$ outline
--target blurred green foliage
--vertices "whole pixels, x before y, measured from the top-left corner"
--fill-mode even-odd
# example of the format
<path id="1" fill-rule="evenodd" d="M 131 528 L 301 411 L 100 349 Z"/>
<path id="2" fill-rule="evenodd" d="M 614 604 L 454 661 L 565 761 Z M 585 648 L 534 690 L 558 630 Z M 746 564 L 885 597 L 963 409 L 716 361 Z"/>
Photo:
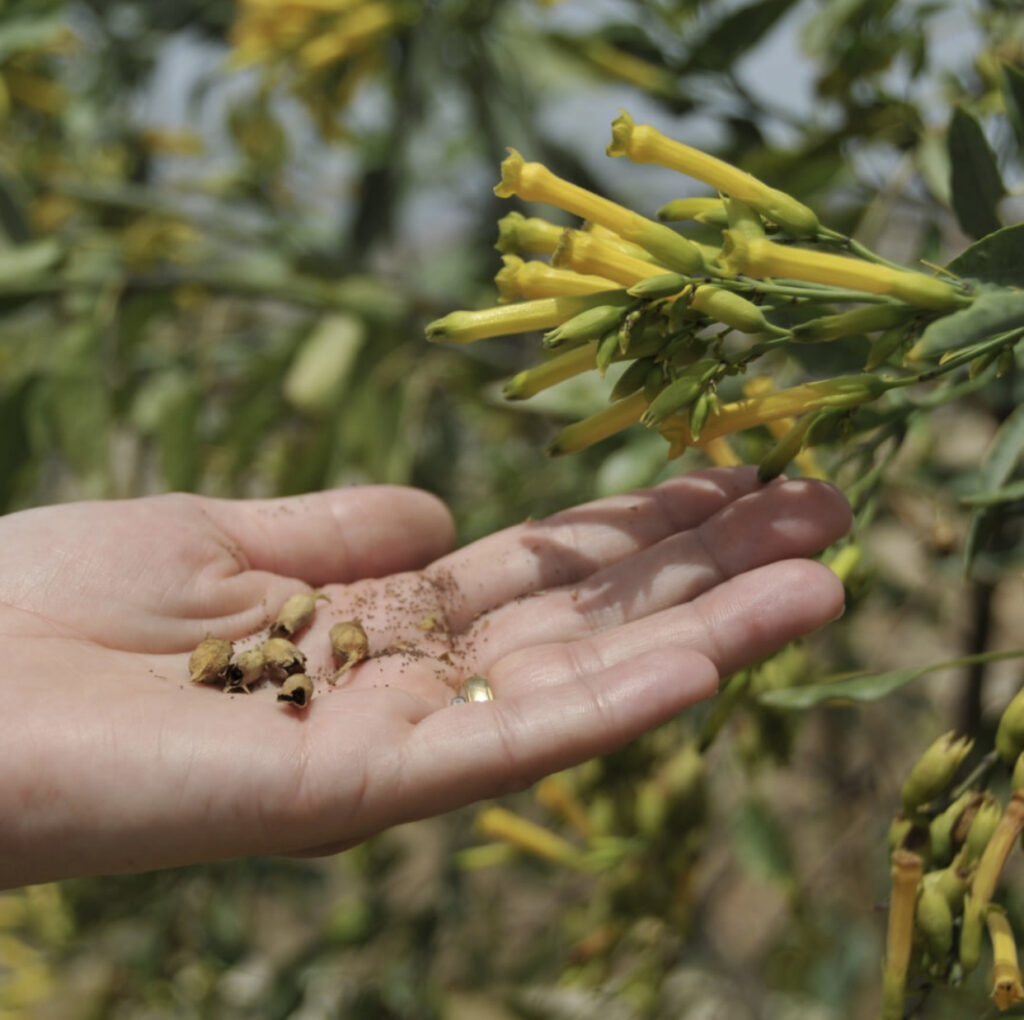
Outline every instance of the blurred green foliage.
<path id="1" fill-rule="evenodd" d="M 945 262 L 974 239 L 1020 219 L 1024 130 L 1024 26 L 1016 2 L 754 0 L 749 3 L 411 0 L 328 4 L 109 0 L 5 0 L 0 18 L 0 508 L 181 489 L 231 496 L 283 494 L 360 481 L 421 484 L 450 501 L 464 538 L 704 463 L 696 453 L 668 466 L 662 439 L 637 428 L 572 457 L 548 460 L 541 451 L 559 424 L 604 406 L 603 387 L 579 385 L 523 411 L 499 400 L 500 383 L 531 360 L 524 346 L 507 340 L 455 351 L 425 345 L 422 324 L 452 308 L 491 304 L 495 170 L 507 144 L 594 191 L 614 192 L 599 158 L 616 107 L 640 107 L 679 137 L 711 134 L 717 153 L 815 206 L 827 222 L 898 260 Z M 850 450 L 843 479 L 859 516 L 855 543 L 840 551 L 850 608 L 842 625 L 726 682 L 718 700 L 625 749 L 508 802 L 588 851 L 588 868 L 569 872 L 518 854 L 513 843 L 474 845 L 471 811 L 397 830 L 328 862 L 247 861 L 150 875 L 69 882 L 0 896 L 0 1017 L 441 1018 L 855 1017 L 876 1015 L 887 864 L 885 834 L 906 769 L 947 722 L 975 735 L 983 752 L 1021 672 L 987 655 L 1020 644 L 1021 620 L 1021 359 L 983 368 L 861 450 Z M 880 704 L 787 712 L 802 685 L 856 670 L 898 690 Z M 987 990 L 983 974 L 958 990 L 933 990 L 926 975 L 911 990 L 927 1017 L 982 1015 Z M 952 264 L 1020 287 L 1020 229 Z M 806 346 L 801 372 L 825 377 L 863 364 L 863 351 Z M 594 113 L 601 128 L 585 144 L 566 129 L 562 107 Z M 943 685 L 920 682 L 921 667 L 966 655 L 973 657 Z M 800 72 L 789 96 L 770 86 L 783 61 Z M 762 456 L 768 438 L 754 434 L 736 443 L 746 460 Z M 1019 884 L 1005 898 L 1019 932 L 1024 911 Z M 374 7 L 376 28 L 344 20 Z M 651 214 L 646 195 L 612 194 Z"/>

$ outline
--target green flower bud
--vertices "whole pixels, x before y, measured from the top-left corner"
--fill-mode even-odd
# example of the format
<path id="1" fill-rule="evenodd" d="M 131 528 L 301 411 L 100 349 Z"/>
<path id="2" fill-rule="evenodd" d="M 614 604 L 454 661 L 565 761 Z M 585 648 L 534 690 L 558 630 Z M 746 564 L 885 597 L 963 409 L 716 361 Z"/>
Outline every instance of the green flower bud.
<path id="1" fill-rule="evenodd" d="M 922 806 L 932 801 L 947 789 L 963 761 L 973 746 L 973 741 L 965 737 L 955 738 L 954 731 L 949 731 L 934 742 L 925 752 L 914 766 L 902 788 L 902 801 L 907 814 L 912 815 Z"/>
<path id="2" fill-rule="evenodd" d="M 789 335 L 787 331 L 773 325 L 765 317 L 761 308 L 742 296 L 725 289 L 711 285 L 702 285 L 696 289 L 690 302 L 692 308 L 738 331 L 751 334 L 764 333 L 775 335 Z"/>
<path id="3" fill-rule="evenodd" d="M 762 459 L 758 468 L 758 480 L 762 483 L 766 483 L 781 475 L 786 468 L 801 451 L 807 431 L 814 420 L 813 416 L 807 415 L 795 423 L 789 430 L 769 451 Z"/>
<path id="4" fill-rule="evenodd" d="M 1024 789 L 1024 751 L 1018 757 L 1014 765 L 1011 781 L 1011 786 L 1014 791 Z"/>
<path id="5" fill-rule="evenodd" d="M 613 387 L 610 396 L 610 400 L 617 401 L 638 391 L 644 384 L 650 370 L 656 366 L 655 360 L 650 357 L 634 360 L 623 373 Z"/>
<path id="6" fill-rule="evenodd" d="M 620 325 L 629 310 L 627 305 L 605 304 L 586 309 L 560 325 L 544 334 L 543 342 L 546 347 L 552 348 L 567 342 L 586 341 L 600 337 Z"/>
<path id="7" fill-rule="evenodd" d="M 716 226 L 723 227 L 729 225 L 724 201 L 717 198 L 694 197 L 674 200 L 659 208 L 656 214 L 658 219 L 663 222 L 673 222 L 693 220 Z"/>
<path id="8" fill-rule="evenodd" d="M 913 828 L 913 822 L 901 812 L 895 816 L 890 824 L 887 837 L 887 844 L 890 856 L 898 849 L 902 848 L 906 838 Z"/>
<path id="9" fill-rule="evenodd" d="M 940 965 L 945 961 L 952 949 L 953 941 L 953 912 L 948 900 L 929 874 L 924 876 L 916 907 L 915 924 L 923 936 L 929 953 L 935 963 Z"/>
<path id="10" fill-rule="evenodd" d="M 904 341 L 907 332 L 905 327 L 898 327 L 884 332 L 879 336 L 872 340 L 865 366 L 866 371 L 871 372 L 887 362 L 894 353 L 898 351 Z"/>
<path id="11" fill-rule="evenodd" d="M 714 359 L 702 359 L 694 364 L 681 375 L 666 386 L 653 402 L 644 414 L 642 420 L 648 427 L 656 426 L 670 416 L 686 408 L 694 401 L 718 367 L 718 362 Z"/>
<path id="12" fill-rule="evenodd" d="M 958 846 L 954 839 L 954 831 L 967 810 L 980 796 L 972 791 L 967 791 L 957 798 L 943 811 L 932 819 L 929 825 L 929 836 L 930 858 L 933 863 L 944 864 L 951 859 Z"/>
<path id="13" fill-rule="evenodd" d="M 980 859 L 994 832 L 1003 814 L 1003 808 L 991 794 L 985 793 L 983 801 L 979 804 L 967 831 L 960 857 L 962 867 L 966 870 L 972 869 Z"/>
<path id="14" fill-rule="evenodd" d="M 660 275 L 648 277 L 628 288 L 627 293 L 631 296 L 644 299 L 662 298 L 677 294 L 690 282 L 690 278 L 679 273 L 667 273 Z"/>
<path id="15" fill-rule="evenodd" d="M 1024 749 L 1024 688 L 1022 686 L 1003 712 L 998 725 L 995 741 L 996 750 L 1007 765 L 1013 766 Z"/>
<path id="16" fill-rule="evenodd" d="M 792 336 L 795 342 L 825 342 L 904 325 L 918 313 L 917 309 L 901 303 L 869 305 L 846 312 L 812 319 L 793 328 Z"/>

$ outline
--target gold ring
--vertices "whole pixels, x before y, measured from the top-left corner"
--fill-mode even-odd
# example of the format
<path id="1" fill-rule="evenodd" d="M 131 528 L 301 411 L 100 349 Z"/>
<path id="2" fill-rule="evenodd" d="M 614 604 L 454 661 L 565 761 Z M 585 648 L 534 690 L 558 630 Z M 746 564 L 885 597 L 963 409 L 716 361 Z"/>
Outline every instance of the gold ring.
<path id="1" fill-rule="evenodd" d="M 456 704 L 468 702 L 482 702 L 494 700 L 494 693 L 487 678 L 479 675 L 475 675 L 470 677 L 465 681 L 458 694 L 451 700 L 451 704 Z"/>

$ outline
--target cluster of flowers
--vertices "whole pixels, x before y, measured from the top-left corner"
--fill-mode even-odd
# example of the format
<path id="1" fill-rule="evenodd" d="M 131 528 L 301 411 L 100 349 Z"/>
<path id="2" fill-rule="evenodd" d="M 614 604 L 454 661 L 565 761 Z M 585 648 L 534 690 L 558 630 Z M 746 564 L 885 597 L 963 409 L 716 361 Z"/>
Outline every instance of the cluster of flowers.
<path id="1" fill-rule="evenodd" d="M 261 66 L 269 75 L 285 76 L 296 95 L 304 102 L 326 138 L 338 134 L 335 118 L 338 109 L 344 108 L 362 81 L 378 72 L 385 58 L 381 50 L 399 26 L 419 17 L 421 5 L 417 0 L 239 0 L 237 17 L 231 29 L 232 63 L 235 67 Z"/>
<path id="2" fill-rule="evenodd" d="M 909 975 L 915 971 L 923 978 L 957 983 L 978 966 L 986 930 L 992 950 L 991 997 L 1000 1011 L 1024 1002 L 1024 988 L 1014 935 L 1003 908 L 993 902 L 997 883 L 1024 829 L 1024 690 L 1009 703 L 999 722 L 994 751 L 985 757 L 964 783 L 954 786 L 956 776 L 974 742 L 947 733 L 934 742 L 913 767 L 902 789 L 903 809 L 891 826 L 892 879 L 884 977 L 883 1018 L 903 1018 Z M 1006 807 L 978 785 L 1000 762 L 1011 774 L 1012 793 Z"/>
<path id="3" fill-rule="evenodd" d="M 505 396 L 520 400 L 587 370 L 605 371 L 614 361 L 630 362 L 612 388 L 610 407 L 564 429 L 551 446 L 553 454 L 577 451 L 640 421 L 667 437 L 673 458 L 694 444 L 711 448 L 728 434 L 768 424 L 778 441 L 761 466 L 766 478 L 779 473 L 802 449 L 830 437 L 844 414 L 900 383 L 874 374 L 917 328 L 972 301 L 963 285 L 893 265 L 820 224 L 813 210 L 789 195 L 720 160 L 670 138 L 622 113 L 614 122 L 608 154 L 676 170 L 716 188 L 718 196 L 678 200 L 661 208 L 657 222 L 563 179 L 513 150 L 503 163 L 496 195 L 551 204 L 584 220 L 578 228 L 563 228 L 543 219 L 512 213 L 501 219 L 498 246 L 505 264 L 496 277 L 500 304 L 490 309 L 453 312 L 427 326 L 427 339 L 460 343 L 542 329 L 544 345 L 553 355 L 508 381 Z M 744 373 L 755 359 L 778 347 L 875 334 L 864 373 L 808 382 L 776 392 L 761 379 L 739 400 L 723 403 L 716 392 L 723 378 Z M 666 224 L 692 219 L 720 229 L 718 245 L 698 244 Z M 772 321 L 772 311 L 800 309 L 796 326 Z"/>

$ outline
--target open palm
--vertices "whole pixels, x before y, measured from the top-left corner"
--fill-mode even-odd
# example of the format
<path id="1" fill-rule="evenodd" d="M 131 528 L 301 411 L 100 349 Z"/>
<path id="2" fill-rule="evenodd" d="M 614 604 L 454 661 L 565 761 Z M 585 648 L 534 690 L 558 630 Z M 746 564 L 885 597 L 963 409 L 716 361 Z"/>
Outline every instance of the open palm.
<path id="1" fill-rule="evenodd" d="M 842 587 L 829 571 L 806 558 L 844 533 L 850 518 L 843 498 L 827 485 L 799 480 L 760 487 L 750 469 L 714 469 L 505 530 L 453 553 L 449 513 L 425 492 L 391 487 L 355 488 L 281 500 L 235 502 L 180 495 L 30 510 L 0 520 L 0 630 L 4 644 L 0 730 L 0 886 L 78 875 L 151 869 L 245 854 L 320 852 L 351 844 L 389 825 L 525 786 L 546 773 L 609 751 L 714 692 L 720 677 L 832 619 L 842 607 Z M 318 688 L 305 714 L 275 702 L 273 688 L 229 695 L 188 681 L 188 653 L 208 634 L 255 644 L 286 597 L 314 587 L 325 594 L 313 623 L 298 639 Z M 331 685 L 328 631 L 334 621 L 360 619 L 370 638 L 370 658 Z M 493 703 L 450 704 L 461 681 L 485 673 L 496 693 Z"/>

